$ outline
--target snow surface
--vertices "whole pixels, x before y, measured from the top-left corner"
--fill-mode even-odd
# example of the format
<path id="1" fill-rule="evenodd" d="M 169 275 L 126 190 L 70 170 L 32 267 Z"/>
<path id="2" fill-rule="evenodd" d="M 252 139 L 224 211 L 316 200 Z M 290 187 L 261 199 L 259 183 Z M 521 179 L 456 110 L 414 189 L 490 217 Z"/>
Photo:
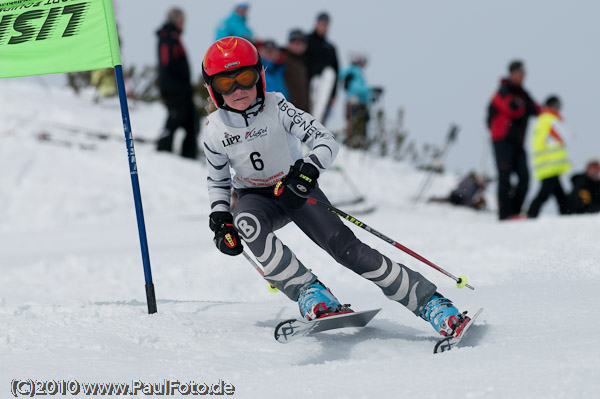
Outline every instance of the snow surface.
<path id="1" fill-rule="evenodd" d="M 597 398 L 600 370 L 600 352 L 595 341 L 600 327 L 595 305 L 600 280 L 598 215 L 561 217 L 547 213 L 537 220 L 499 223 L 492 212 L 477 213 L 442 205 L 411 205 L 411 198 L 424 176 L 404 164 L 342 149 L 338 159 L 345 172 L 378 209 L 358 218 L 457 275 L 465 273 L 476 290 L 457 290 L 451 280 L 364 231 L 351 227 L 365 242 L 427 276 L 462 309 L 485 309 L 466 347 L 445 354 L 432 355 L 436 337 L 430 326 L 396 303 L 388 301 L 376 286 L 338 265 L 292 226 L 287 226 L 278 234 L 339 298 L 359 310 L 384 308 L 367 328 L 325 333 L 283 346 L 273 339 L 273 327 L 282 319 L 298 316 L 297 306 L 282 295 L 269 293 L 264 282 L 242 257 L 228 257 L 215 250 L 207 220 L 209 211 L 203 164 L 155 151 L 150 144 L 135 144 L 159 313 L 147 315 L 141 258 L 120 116 L 116 100 L 94 105 L 89 91 L 78 97 L 60 88 L 45 89 L 19 80 L 0 81 L 0 397 L 8 399 L 12 379 L 75 380 L 82 382 L 157 382 L 170 379 L 216 382 L 221 378 L 235 386 L 235 398 Z M 154 139 L 166 115 L 161 106 L 130 105 L 134 136 Z M 329 171 L 321 179 L 323 187 L 333 201 L 354 195 L 341 172 Z M 58 125 L 84 126 L 114 134 L 115 140 L 97 140 L 66 130 Z M 456 176 L 437 177 L 429 194 L 446 194 L 456 181 Z M 55 141 L 39 141 L 39 133 L 49 134 Z"/>

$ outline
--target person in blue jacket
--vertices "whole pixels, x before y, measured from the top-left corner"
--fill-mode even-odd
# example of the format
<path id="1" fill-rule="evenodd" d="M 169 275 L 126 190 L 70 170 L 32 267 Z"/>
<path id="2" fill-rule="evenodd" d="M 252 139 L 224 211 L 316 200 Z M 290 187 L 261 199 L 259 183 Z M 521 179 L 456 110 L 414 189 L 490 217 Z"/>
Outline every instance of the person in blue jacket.
<path id="1" fill-rule="evenodd" d="M 243 2 L 236 5 L 232 13 L 227 17 L 221 21 L 216 30 L 216 40 L 230 36 L 236 36 L 245 38 L 251 41 L 253 40 L 253 34 L 251 29 L 247 25 L 247 15 L 249 7 L 248 3 Z"/>
<path id="2" fill-rule="evenodd" d="M 289 95 L 285 81 L 285 76 L 286 66 L 284 62 L 284 55 L 273 40 L 264 40 L 266 41 L 257 43 L 257 47 L 265 68 L 266 86 L 266 91 L 269 92 L 273 91 L 282 93 L 286 99 L 289 99 Z"/>
<path id="3" fill-rule="evenodd" d="M 351 57 L 351 66 L 347 68 L 340 73 L 340 80 L 343 84 L 346 92 L 346 136 L 345 143 L 350 146 L 356 148 L 365 148 L 367 145 L 367 124 L 370 118 L 369 111 L 369 105 L 377 100 L 383 91 L 381 88 L 376 88 L 368 86 L 363 73 L 367 60 L 365 56 L 356 54 Z"/>

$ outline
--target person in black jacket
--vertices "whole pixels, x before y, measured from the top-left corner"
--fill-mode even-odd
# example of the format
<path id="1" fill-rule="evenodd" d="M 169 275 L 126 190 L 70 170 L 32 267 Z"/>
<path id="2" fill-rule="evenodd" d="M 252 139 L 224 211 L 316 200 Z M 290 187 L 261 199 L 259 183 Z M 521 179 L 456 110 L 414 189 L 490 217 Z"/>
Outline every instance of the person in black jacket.
<path id="1" fill-rule="evenodd" d="M 527 164 L 527 155 L 523 146 L 529 118 L 538 114 L 540 108 L 530 96 L 523 86 L 525 71 L 523 62 L 516 60 L 509 64 L 509 74 L 507 78 L 501 80 L 500 87 L 493 97 L 488 107 L 487 124 L 491 134 L 498 172 L 498 203 L 500 220 L 519 218 L 522 206 L 525 199 L 529 184 L 529 172 Z M 515 188 L 511 187 L 510 179 L 513 172 L 519 180 Z"/>
<path id="2" fill-rule="evenodd" d="M 193 90 L 190 80 L 190 71 L 186 53 L 180 38 L 185 22 L 185 15 L 183 11 L 177 8 L 172 8 L 167 15 L 167 21 L 158 32 L 159 87 L 162 98 L 168 110 L 168 117 L 163 131 L 158 140 L 157 151 L 172 151 L 174 133 L 180 126 L 186 130 L 186 136 L 182 144 L 181 153 L 183 157 L 195 159 L 198 153 L 197 137 L 199 129 L 199 118 L 193 100 Z"/>
<path id="3" fill-rule="evenodd" d="M 328 14 L 323 12 L 318 15 L 314 31 L 307 38 L 307 43 L 306 58 L 310 91 L 310 112 L 314 117 L 325 125 L 329 111 L 335 99 L 337 87 L 337 78 L 339 73 L 339 69 L 337 55 L 335 47 L 324 38 L 328 32 L 330 19 Z M 332 79 L 328 79 L 331 75 Z"/>
<path id="4" fill-rule="evenodd" d="M 573 190 L 569 196 L 572 213 L 596 213 L 600 212 L 600 163 L 597 159 L 593 159 L 588 161 L 585 172 L 575 175 L 571 179 L 573 186 Z"/>

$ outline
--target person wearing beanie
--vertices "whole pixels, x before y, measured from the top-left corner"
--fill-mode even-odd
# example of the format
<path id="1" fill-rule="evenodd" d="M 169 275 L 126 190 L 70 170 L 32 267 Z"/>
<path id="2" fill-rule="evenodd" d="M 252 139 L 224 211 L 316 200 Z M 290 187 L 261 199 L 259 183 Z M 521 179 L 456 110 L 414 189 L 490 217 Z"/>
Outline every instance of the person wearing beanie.
<path id="1" fill-rule="evenodd" d="M 317 15 L 314 31 L 307 38 L 307 43 L 306 58 L 308 74 L 310 95 L 310 112 L 325 125 L 329 112 L 335 100 L 337 88 L 337 79 L 339 72 L 339 68 L 337 55 L 335 47 L 326 39 L 330 23 L 330 18 L 327 13 L 323 12 Z"/>
<path id="2" fill-rule="evenodd" d="M 343 83 L 346 94 L 346 127 L 345 131 L 346 135 L 344 142 L 348 146 L 353 148 L 366 149 L 369 145 L 369 139 L 367 136 L 367 128 L 371 112 L 371 105 L 379 99 L 383 92 L 382 87 L 372 87 L 367 84 L 364 74 L 364 70 L 367 64 L 367 55 L 356 53 L 350 57 L 351 65 L 340 73 L 339 81 Z"/>
<path id="3" fill-rule="evenodd" d="M 198 154 L 198 147 L 197 138 L 199 130 L 199 117 L 193 99 L 193 90 L 190 79 L 190 70 L 186 52 L 181 40 L 181 36 L 185 22 L 185 14 L 180 8 L 173 8 L 168 11 L 166 24 L 158 31 L 159 87 L 161 96 L 168 110 L 168 117 L 163 130 L 157 142 L 157 150 L 169 152 L 173 150 L 173 141 L 176 130 L 180 127 L 185 128 L 186 135 L 182 144 L 181 155 L 187 158 L 195 159 Z"/>
<path id="4" fill-rule="evenodd" d="M 532 143 L 534 175 L 541 183 L 540 190 L 530 206 L 526 216 L 536 219 L 542 206 L 550 196 L 554 196 L 558 202 L 560 214 L 569 214 L 568 201 L 560 181 L 560 176 L 571 169 L 566 147 L 562 124 L 563 119 L 560 113 L 562 107 L 560 99 L 554 95 L 547 98 L 545 105 L 537 119 L 533 132 Z"/>
<path id="5" fill-rule="evenodd" d="M 502 79 L 498 91 L 494 94 L 488 107 L 487 118 L 487 125 L 490 130 L 495 158 L 498 171 L 498 215 L 500 220 L 520 218 L 521 209 L 526 196 L 529 185 L 529 172 L 527 164 L 527 156 L 524 146 L 524 142 L 529 118 L 538 115 L 540 108 L 530 96 L 523 86 L 525 71 L 523 61 L 515 60 L 510 63 L 508 69 L 508 77 Z M 511 187 L 511 175 L 516 175 L 518 181 L 515 189 Z"/>
<path id="6" fill-rule="evenodd" d="M 588 160 L 585 171 L 572 176 L 571 180 L 573 185 L 573 189 L 569 196 L 569 202 L 572 213 L 600 213 L 600 161 L 596 158 L 592 158 Z"/>
<path id="7" fill-rule="evenodd" d="M 254 39 L 252 30 L 247 26 L 247 16 L 249 9 L 249 3 L 241 2 L 235 5 L 234 9 L 229 16 L 228 16 L 220 22 L 216 29 L 215 38 L 216 40 L 230 36 L 236 36 L 245 38 L 251 41 Z"/>
<path id="8" fill-rule="evenodd" d="M 307 47 L 306 35 L 299 29 L 292 29 L 289 34 L 287 47 L 284 50 L 285 57 L 284 61 L 286 68 L 284 75 L 285 83 L 288 90 L 289 97 L 289 101 L 295 105 L 296 107 L 305 111 L 309 111 L 309 91 L 308 74 L 305 55 Z"/>
<path id="9" fill-rule="evenodd" d="M 284 61 L 285 56 L 274 40 L 269 39 L 263 41 L 257 42 L 256 46 L 262 58 L 263 64 L 265 68 L 266 82 L 266 91 L 272 91 L 279 92 L 283 94 L 285 98 L 289 100 L 289 95 L 284 76 L 286 69 Z"/>

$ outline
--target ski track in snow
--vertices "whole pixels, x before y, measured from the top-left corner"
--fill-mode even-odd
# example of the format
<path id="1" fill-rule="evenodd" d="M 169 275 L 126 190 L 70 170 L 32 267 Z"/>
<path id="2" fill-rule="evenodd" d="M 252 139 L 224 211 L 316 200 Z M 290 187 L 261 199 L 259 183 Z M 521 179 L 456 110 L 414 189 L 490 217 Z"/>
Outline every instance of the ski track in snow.
<path id="1" fill-rule="evenodd" d="M 351 227 L 363 241 L 430 278 L 460 309 L 485 310 L 461 349 L 433 356 L 436 337 L 430 326 L 396 303 L 387 300 L 376 286 L 338 265 L 291 225 L 277 233 L 341 300 L 359 310 L 384 308 L 367 328 L 324 333 L 282 346 L 273 339 L 273 328 L 280 320 L 298 316 L 297 306 L 279 294 L 273 294 L 242 257 L 226 257 L 214 248 L 207 218 L 209 212 L 203 164 L 156 152 L 151 145 L 135 144 L 159 313 L 147 315 L 140 251 L 124 142 L 86 139 L 52 126 L 58 122 L 123 135 L 116 101 L 93 107 L 90 92 L 78 97 L 56 87 L 41 96 L 39 88 L 14 80 L 0 82 L 0 250 L 0 397 L 9 397 L 11 379 L 76 379 L 82 382 L 156 382 L 169 379 L 215 382 L 222 379 L 236 386 L 235 397 L 328 398 L 591 398 L 597 395 L 600 358 L 595 340 L 600 324 L 593 307 L 600 278 L 597 215 L 558 217 L 548 204 L 539 220 L 499 224 L 492 212 L 477 213 L 442 205 L 411 205 L 411 198 L 424 176 L 407 165 L 343 149 L 338 162 L 378 211 L 358 218 L 456 275 L 465 274 L 476 290 L 457 290 L 451 280 L 364 231 Z M 137 104 L 131 111 L 134 136 L 154 138 L 163 122 L 164 110 Z M 319 180 L 333 201 L 355 195 L 341 173 L 331 170 Z M 428 195 L 445 195 L 456 182 L 456 176 L 437 176 Z M 41 131 L 76 144 L 68 146 L 36 139 Z"/>

